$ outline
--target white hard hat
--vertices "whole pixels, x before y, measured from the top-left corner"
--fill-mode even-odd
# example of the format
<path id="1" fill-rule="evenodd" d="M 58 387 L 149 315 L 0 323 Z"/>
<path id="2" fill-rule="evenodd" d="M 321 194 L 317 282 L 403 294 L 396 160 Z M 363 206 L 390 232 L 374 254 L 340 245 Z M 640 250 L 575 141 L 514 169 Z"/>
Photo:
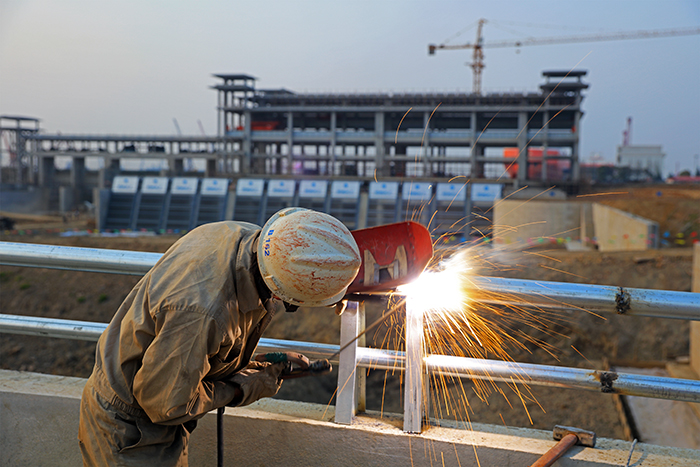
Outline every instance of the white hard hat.
<path id="1" fill-rule="evenodd" d="M 302 208 L 285 208 L 271 217 L 263 227 L 258 244 L 258 261 L 261 274 L 266 284 L 273 294 L 287 303 L 300 306 L 326 306 L 339 302 L 357 274 L 361 264 L 360 252 L 352 235 L 343 223 L 330 215 Z"/>

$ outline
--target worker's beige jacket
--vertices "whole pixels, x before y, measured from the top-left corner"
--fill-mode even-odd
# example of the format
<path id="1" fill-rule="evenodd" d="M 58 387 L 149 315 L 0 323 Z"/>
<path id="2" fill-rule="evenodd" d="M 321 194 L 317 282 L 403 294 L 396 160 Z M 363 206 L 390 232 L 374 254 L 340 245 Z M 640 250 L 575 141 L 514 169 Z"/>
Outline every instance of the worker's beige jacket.
<path id="1" fill-rule="evenodd" d="M 252 268 L 257 267 L 254 254 L 260 229 L 250 223 L 220 222 L 199 227 L 177 241 L 139 282 L 124 301 L 98 342 L 95 366 L 84 392 L 81 407 L 80 439 L 85 465 L 187 465 L 186 448 L 189 428 L 206 413 L 231 402 L 235 388 L 224 380 L 248 365 L 259 338 L 274 313 L 283 303 L 270 299 L 264 307 L 256 289 Z"/>

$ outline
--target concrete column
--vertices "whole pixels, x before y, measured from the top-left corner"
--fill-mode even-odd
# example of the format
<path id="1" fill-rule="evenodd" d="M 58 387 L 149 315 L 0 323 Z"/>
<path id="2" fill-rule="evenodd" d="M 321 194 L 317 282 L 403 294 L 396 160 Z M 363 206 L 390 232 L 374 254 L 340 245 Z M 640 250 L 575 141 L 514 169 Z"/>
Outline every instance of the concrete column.
<path id="1" fill-rule="evenodd" d="M 289 111 L 287 114 L 287 143 L 288 147 L 287 162 L 287 173 L 292 173 L 293 167 L 293 147 L 294 143 L 293 138 L 293 130 L 294 126 L 293 119 L 293 112 Z"/>
<path id="2" fill-rule="evenodd" d="M 334 176 L 335 174 L 336 150 L 336 140 L 337 136 L 336 134 L 337 118 L 337 114 L 334 110 L 331 114 L 330 127 L 331 136 L 329 149 L 330 153 L 330 167 L 328 173 L 329 175 Z"/>
<path id="3" fill-rule="evenodd" d="M 243 146 L 244 160 L 242 160 L 241 173 L 244 174 L 248 174 L 250 173 L 252 154 L 252 141 L 251 118 L 251 114 L 249 110 L 244 113 L 245 118 L 244 125 L 244 131 Z"/>
<path id="4" fill-rule="evenodd" d="M 393 166 L 389 175 L 391 176 L 404 177 L 406 173 L 406 160 L 397 160 L 393 162 Z M 407 145 L 398 143 L 395 147 L 395 156 L 406 156 L 407 152 Z"/>
<path id="5" fill-rule="evenodd" d="M 691 321 L 690 326 L 690 364 L 698 377 L 700 377 L 700 321 Z M 693 250 L 692 288 L 692 292 L 700 293 L 700 243 L 695 243 Z"/>
<path id="6" fill-rule="evenodd" d="M 483 178 L 484 174 L 484 163 L 476 160 L 483 155 L 484 149 L 482 145 L 478 143 L 473 145 L 471 155 L 471 179 L 479 178 Z"/>
<path id="7" fill-rule="evenodd" d="M 528 167 L 527 160 L 528 162 L 527 135 L 527 113 L 521 110 L 518 114 L 518 129 L 520 133 L 517 140 L 518 154 L 518 170 L 517 179 L 519 184 L 521 185 L 525 183 L 528 177 Z"/>
<path id="8" fill-rule="evenodd" d="M 423 114 L 424 118 L 424 122 L 423 126 L 424 130 L 423 149 L 423 153 L 424 157 L 421 158 L 424 169 L 423 176 L 433 176 L 431 164 L 430 162 L 431 158 L 430 129 L 429 126 L 431 112 L 425 111 Z M 424 170 L 427 166 L 430 170 Z"/>
<path id="9" fill-rule="evenodd" d="M 580 180 L 579 152 L 580 132 L 580 122 L 581 112 L 580 108 L 581 104 L 581 96 L 577 96 L 576 109 L 574 116 L 574 142 L 572 148 L 571 169 L 570 167 L 572 181 L 576 181 Z"/>
<path id="10" fill-rule="evenodd" d="M 170 172 L 174 175 L 181 175 L 184 171 L 184 158 L 169 158 L 168 163 Z"/>
<path id="11" fill-rule="evenodd" d="M 55 160 L 53 156 L 49 156 L 40 158 L 39 173 L 39 185 L 44 188 L 48 188 L 54 186 L 55 170 Z"/>
<path id="12" fill-rule="evenodd" d="M 84 188 L 85 190 L 85 157 L 73 157 L 70 173 L 70 178 L 73 195 L 73 204 L 81 204 L 85 199 Z"/>
<path id="13" fill-rule="evenodd" d="M 384 112 L 378 111 L 380 112 L 375 112 L 375 150 L 376 154 L 375 158 L 376 162 L 377 172 L 383 175 L 387 175 L 388 168 L 385 167 L 384 160 L 385 147 L 384 142 Z"/>
<path id="14" fill-rule="evenodd" d="M 103 189 L 107 188 L 107 182 L 112 180 L 115 174 L 119 173 L 120 167 L 120 160 L 118 157 L 114 158 L 104 157 L 104 168 L 100 170 L 100 173 L 98 177 L 98 188 Z"/>
<path id="15" fill-rule="evenodd" d="M 547 157 L 547 153 L 549 145 L 548 134 L 548 130 L 549 128 L 547 123 L 549 119 L 549 110 L 543 110 L 543 127 L 541 131 L 541 134 L 543 138 L 543 153 L 542 157 L 541 178 L 544 182 L 548 180 Z"/>
<path id="16" fill-rule="evenodd" d="M 477 112 L 471 112 L 471 125 L 470 129 L 471 131 L 471 146 L 470 169 L 472 178 L 477 178 L 477 174 L 484 171 L 480 169 L 479 164 L 476 159 L 479 154 L 479 148 L 476 143 L 478 138 L 477 129 Z"/>
<path id="17" fill-rule="evenodd" d="M 28 182 L 30 185 L 34 185 L 37 183 L 35 171 L 35 166 L 39 158 L 36 156 L 38 143 L 34 140 L 32 140 L 28 143 L 30 148 L 27 154 L 28 172 Z"/>
<path id="18" fill-rule="evenodd" d="M 207 177 L 213 177 L 216 175 L 217 171 L 217 160 L 215 159 L 207 159 L 206 164 L 206 171 L 205 173 Z"/>
<path id="19" fill-rule="evenodd" d="M 225 130 L 223 124 L 223 118 L 224 110 L 222 110 L 223 104 L 222 95 L 223 91 L 219 90 L 217 94 L 217 107 L 218 111 L 217 118 L 217 136 L 223 136 Z"/>

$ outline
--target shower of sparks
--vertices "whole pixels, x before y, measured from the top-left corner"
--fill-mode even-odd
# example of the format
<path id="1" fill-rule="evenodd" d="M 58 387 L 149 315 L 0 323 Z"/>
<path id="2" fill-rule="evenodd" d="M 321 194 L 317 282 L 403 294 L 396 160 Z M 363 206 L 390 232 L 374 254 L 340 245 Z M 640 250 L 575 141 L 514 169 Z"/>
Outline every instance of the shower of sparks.
<path id="1" fill-rule="evenodd" d="M 556 358 L 557 349 L 536 335 L 562 335 L 557 331 L 558 325 L 565 324 L 568 320 L 563 312 L 539 309 L 533 306 L 509 306 L 490 305 L 484 302 L 518 303 L 523 301 L 518 297 L 479 290 L 474 284 L 475 265 L 490 263 L 488 256 L 477 245 L 466 246 L 462 244 L 458 249 L 425 272 L 415 281 L 400 288 L 399 293 L 424 314 L 424 354 L 428 359 L 441 355 L 474 358 L 513 361 L 509 353 L 515 350 L 523 350 L 531 354 L 534 347 L 540 348 Z M 473 390 L 460 377 L 432 374 L 430 383 L 433 388 L 430 392 L 430 405 L 436 417 L 457 419 L 470 426 L 470 395 L 475 395 L 486 404 L 493 393 L 502 397 L 512 406 L 509 396 L 493 379 L 472 378 Z M 531 393 L 527 385 L 528 378 L 524 375 L 506 382 L 508 389 L 527 411 L 526 402 L 532 402 L 544 410 Z M 395 339 L 400 342 L 402 332 L 396 329 Z M 385 336 L 385 343 L 391 338 Z"/>

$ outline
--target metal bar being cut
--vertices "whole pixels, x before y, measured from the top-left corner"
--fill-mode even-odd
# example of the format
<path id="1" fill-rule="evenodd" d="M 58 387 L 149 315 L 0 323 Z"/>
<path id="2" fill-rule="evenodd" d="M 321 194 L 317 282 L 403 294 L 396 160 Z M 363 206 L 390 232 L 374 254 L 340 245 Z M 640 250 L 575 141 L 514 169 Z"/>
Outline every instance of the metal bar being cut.
<path id="1" fill-rule="evenodd" d="M 615 313 L 633 316 L 658 317 L 691 320 L 700 320 L 700 294 L 696 293 L 581 284 L 511 279 L 492 277 L 475 276 L 466 286 L 470 291 L 470 298 L 476 302 L 501 305 L 584 310 L 594 313 Z M 115 250 L 4 242 L 0 242 L 0 264 L 9 265 L 137 275 L 145 274 L 163 254 L 120 250 Z"/>
<path id="2" fill-rule="evenodd" d="M 609 393 L 693 402 L 700 402 L 700 381 L 562 367 L 450 356 L 427 355 L 424 362 L 427 372 L 462 378 L 502 381 L 544 386 L 591 390 Z M 0 314 L 0 332 L 78 339 L 96 341 L 108 324 Z M 338 353 L 340 346 L 314 343 L 262 338 L 256 351 L 263 353 L 274 351 L 289 351 L 298 352 L 314 359 L 331 358 Z M 358 347 L 356 357 L 358 367 L 402 371 L 405 365 L 405 353 L 395 351 Z"/>
<path id="3" fill-rule="evenodd" d="M 700 320 L 700 293 L 630 288 L 572 283 L 550 282 L 477 276 L 464 286 L 469 289 L 469 297 L 476 302 L 501 305 L 524 306 L 561 309 L 579 309 L 594 313 L 613 313 L 634 316 L 655 317 L 691 320 Z"/>

